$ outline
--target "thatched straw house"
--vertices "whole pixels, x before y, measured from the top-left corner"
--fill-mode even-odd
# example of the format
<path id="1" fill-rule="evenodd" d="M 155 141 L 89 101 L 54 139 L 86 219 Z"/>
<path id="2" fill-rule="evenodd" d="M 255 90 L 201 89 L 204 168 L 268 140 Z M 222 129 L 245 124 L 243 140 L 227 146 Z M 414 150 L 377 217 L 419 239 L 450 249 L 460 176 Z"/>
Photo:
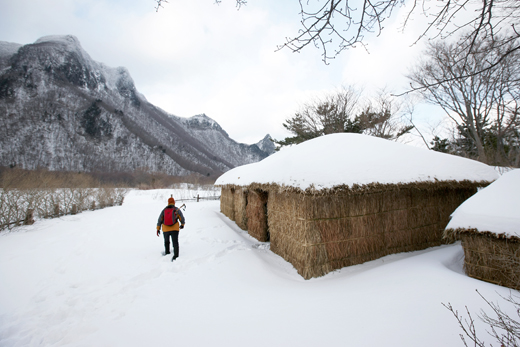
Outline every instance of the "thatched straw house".
<path id="1" fill-rule="evenodd" d="M 466 201 L 454 212 L 445 232 L 447 238 L 461 238 L 465 255 L 464 267 L 467 274 L 472 277 L 518 290 L 520 289 L 520 170 L 514 170 L 505 174 L 499 179 Z"/>
<path id="2" fill-rule="evenodd" d="M 498 177 L 493 169 L 479 162 L 401 144 L 378 138 L 357 134 L 333 134 L 314 139 L 281 151 L 259 162 L 229 170 L 214 183 L 222 188 L 221 211 L 260 241 L 270 241 L 270 249 L 291 263 L 305 279 L 320 276 L 339 268 L 375 259 L 389 254 L 422 249 L 441 244 L 443 231 L 452 212 L 465 200 L 474 194 L 478 187 L 486 186 Z"/>

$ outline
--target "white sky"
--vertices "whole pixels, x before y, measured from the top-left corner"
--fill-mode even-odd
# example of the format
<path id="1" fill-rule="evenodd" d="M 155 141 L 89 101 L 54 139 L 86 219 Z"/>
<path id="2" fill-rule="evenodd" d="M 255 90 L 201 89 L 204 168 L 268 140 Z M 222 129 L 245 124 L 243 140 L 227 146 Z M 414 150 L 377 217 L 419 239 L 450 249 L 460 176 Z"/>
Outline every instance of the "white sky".
<path id="1" fill-rule="evenodd" d="M 284 43 L 286 37 L 294 36 L 299 28 L 298 0 L 249 0 L 247 5 L 237 11 L 234 0 L 223 0 L 221 5 L 215 5 L 213 0 L 171 0 L 157 14 L 154 0 L 33 0 L 29 2 L 0 0 L 0 41 L 29 44 L 46 35 L 75 35 L 93 59 L 112 67 L 123 66 L 128 68 L 137 88 L 150 102 L 177 116 L 188 117 L 203 113 L 214 119 L 238 142 L 255 143 L 268 133 L 278 140 L 288 136 L 282 125 L 302 104 L 323 92 L 335 89 L 347 84 L 357 84 L 367 91 L 385 87 L 395 92 L 403 92 L 408 84 L 404 76 L 421 51 L 421 45 L 410 47 L 422 30 L 417 27 L 424 23 L 424 18 L 417 18 L 402 35 L 398 30 L 404 10 L 393 17 L 379 37 L 367 41 L 370 54 L 360 47 L 347 51 L 327 65 L 321 61 L 320 50 L 309 47 L 300 55 L 286 50 L 275 52 L 277 45 Z M 422 118 L 438 117 L 443 112 L 435 111 L 436 115 L 422 114 Z"/>

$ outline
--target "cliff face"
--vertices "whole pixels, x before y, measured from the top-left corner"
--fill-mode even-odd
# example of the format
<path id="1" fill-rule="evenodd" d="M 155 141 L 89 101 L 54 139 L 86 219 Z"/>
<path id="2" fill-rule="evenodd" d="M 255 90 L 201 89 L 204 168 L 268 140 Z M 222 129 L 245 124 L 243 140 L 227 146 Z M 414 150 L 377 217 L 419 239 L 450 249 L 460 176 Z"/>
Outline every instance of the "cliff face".
<path id="1" fill-rule="evenodd" d="M 265 139 L 254 145 L 240 144 L 229 138 L 226 132 L 212 119 L 204 115 L 182 118 L 171 115 L 149 103 L 136 89 L 129 72 L 124 68 L 111 68 L 92 60 L 74 36 L 52 36 L 41 38 L 33 44 L 23 45 L 0 42 L 0 166 L 17 165 L 27 169 L 45 167 L 51 170 L 118 172 L 132 171 L 139 168 L 176 175 L 186 175 L 194 172 L 206 176 L 217 176 L 233 167 L 261 160 L 275 151 L 262 145 Z"/>

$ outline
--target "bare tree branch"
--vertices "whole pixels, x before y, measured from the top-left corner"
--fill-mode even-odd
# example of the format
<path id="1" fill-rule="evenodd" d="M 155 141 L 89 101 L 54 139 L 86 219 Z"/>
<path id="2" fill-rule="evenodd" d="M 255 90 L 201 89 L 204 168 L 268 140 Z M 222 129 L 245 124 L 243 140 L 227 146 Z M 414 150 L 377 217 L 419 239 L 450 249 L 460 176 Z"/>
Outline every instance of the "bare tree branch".
<path id="1" fill-rule="evenodd" d="M 507 297 L 499 295 L 502 299 L 515 308 L 518 318 L 513 317 L 505 312 L 498 303 L 494 303 L 487 299 L 477 290 L 478 295 L 482 298 L 495 317 L 491 317 L 484 309 L 481 309 L 478 318 L 487 325 L 490 330 L 486 331 L 489 336 L 499 343 L 499 346 L 518 347 L 520 344 L 520 321 L 517 319 L 520 318 L 520 306 L 519 297 L 511 294 Z M 482 347 L 486 346 L 485 342 L 480 338 L 475 327 L 475 322 L 467 306 L 465 307 L 468 318 L 464 318 L 450 303 L 446 304 L 441 304 L 450 311 L 456 319 L 463 333 L 459 335 L 465 346 L 468 346 L 465 337 L 469 338 L 476 347 Z M 489 346 L 493 346 L 491 343 Z"/>
<path id="2" fill-rule="evenodd" d="M 462 45 L 458 42 L 449 44 L 444 41 L 429 44 L 428 49 L 425 53 L 427 60 L 418 64 L 414 71 L 408 76 L 412 83 L 414 90 L 418 90 L 427 101 L 441 107 L 454 122 L 467 140 L 473 143 L 478 152 L 478 156 L 468 155 L 489 164 L 504 165 L 512 165 L 513 161 L 505 151 L 504 143 L 509 142 L 512 156 L 518 150 L 515 138 L 518 136 L 518 96 L 520 92 L 520 69 L 517 64 L 518 54 L 517 49 L 501 45 L 501 38 L 498 34 L 494 39 L 488 36 L 486 40 L 476 42 L 472 48 Z M 487 58 L 500 57 L 498 61 L 490 66 Z M 470 53 L 460 51 L 461 47 L 474 50 Z M 468 40 L 464 36 L 461 41 Z M 491 133 L 494 139 L 489 139 Z M 461 55 L 465 59 L 458 59 Z"/>
<path id="3" fill-rule="evenodd" d="M 413 16 L 430 19 L 423 33 L 419 34 L 415 43 L 426 38 L 431 39 L 451 37 L 461 32 L 466 32 L 466 41 L 459 41 L 461 52 L 467 52 L 459 58 L 464 62 L 470 54 L 476 53 L 478 41 L 493 39 L 497 45 L 509 46 L 509 50 L 503 51 L 502 55 L 490 56 L 482 69 L 450 78 L 455 79 L 468 78 L 494 68 L 506 58 L 520 49 L 520 34 L 516 27 L 520 19 L 520 1 L 516 0 L 351 0 L 298 0 L 300 6 L 301 28 L 294 37 L 286 37 L 284 44 L 277 46 L 277 50 L 288 49 L 293 52 L 299 52 L 311 45 L 321 50 L 322 59 L 326 64 L 347 49 L 359 45 L 366 47 L 365 42 L 368 34 L 379 35 L 384 28 L 384 21 L 392 16 L 394 10 L 402 5 L 411 4 L 402 28 L 404 30 Z M 238 9 L 247 4 L 247 0 L 235 0 Z M 168 0 L 154 0 L 157 4 L 156 11 Z M 214 0 L 218 5 L 223 0 Z M 435 82 L 440 84 L 448 79 Z"/>
<path id="4" fill-rule="evenodd" d="M 157 4 L 157 5 L 155 8 L 157 13 L 161 7 L 165 7 L 163 5 L 163 3 L 168 3 L 168 1 L 166 0 L 155 0 Z"/>

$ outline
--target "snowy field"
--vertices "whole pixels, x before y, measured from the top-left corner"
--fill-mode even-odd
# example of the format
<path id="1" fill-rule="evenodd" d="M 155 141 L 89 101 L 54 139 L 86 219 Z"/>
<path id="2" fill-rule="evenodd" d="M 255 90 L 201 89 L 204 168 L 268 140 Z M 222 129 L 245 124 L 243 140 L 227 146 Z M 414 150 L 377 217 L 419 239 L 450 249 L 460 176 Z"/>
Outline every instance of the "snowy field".
<path id="1" fill-rule="evenodd" d="M 466 304 L 474 315 L 486 305 L 474 289 L 495 302 L 499 295 L 509 295 L 508 289 L 469 278 L 462 271 L 463 253 L 459 243 L 416 252 L 394 255 L 334 272 L 317 279 L 303 280 L 289 263 L 269 251 L 269 244 L 257 242 L 220 213 L 218 201 L 186 202 L 186 228 L 180 233 L 180 258 L 172 263 L 169 257 L 162 257 L 163 238 L 155 235 L 156 220 L 171 191 L 131 191 L 122 205 L 55 219 L 37 221 L 34 225 L 15 228 L 12 232 L 0 234 L 0 346 L 334 346 L 462 346 L 459 336 L 460 330 L 454 317 L 441 303 L 450 303 L 461 312 Z M 478 324 L 479 337 L 485 338 L 484 326 Z M 504 311 L 515 312 L 500 301 Z"/>

